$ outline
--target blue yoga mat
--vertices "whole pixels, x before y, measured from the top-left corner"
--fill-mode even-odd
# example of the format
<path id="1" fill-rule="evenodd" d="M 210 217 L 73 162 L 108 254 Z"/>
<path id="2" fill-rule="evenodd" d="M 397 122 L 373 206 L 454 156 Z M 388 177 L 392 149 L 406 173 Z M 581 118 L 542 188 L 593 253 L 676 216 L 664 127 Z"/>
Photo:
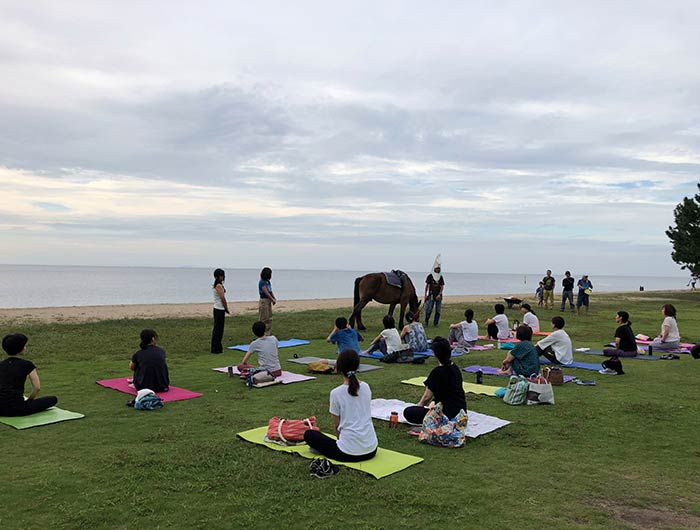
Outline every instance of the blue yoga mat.
<path id="1" fill-rule="evenodd" d="M 602 365 L 598 364 L 578 362 L 573 362 L 573 363 L 564 365 L 556 364 L 564 368 L 576 368 L 594 371 L 598 371 L 602 369 Z M 555 364 L 548 360 L 549 359 L 540 358 L 540 364 Z"/>
<path id="2" fill-rule="evenodd" d="M 650 360 L 659 360 L 661 357 L 654 355 L 640 354 L 634 357 L 619 357 L 625 360 L 629 359 Z M 606 354 L 601 350 L 588 350 L 590 351 L 580 352 L 576 351 L 574 352 L 586 355 L 610 356 Z"/>
<path id="3" fill-rule="evenodd" d="M 378 360 L 383 359 L 384 355 L 380 351 L 376 351 L 371 353 L 359 353 L 358 356 Z M 427 352 L 419 352 L 414 354 L 414 358 L 428 357 Z M 432 351 L 431 354 L 432 357 Z"/>
<path id="4" fill-rule="evenodd" d="M 292 338 L 287 340 L 279 341 L 278 348 L 292 347 L 302 345 L 306 345 L 310 344 L 310 341 L 300 339 Z M 247 352 L 249 347 L 248 343 L 242 345 L 230 346 L 226 349 L 233 350 L 237 350 Z"/>

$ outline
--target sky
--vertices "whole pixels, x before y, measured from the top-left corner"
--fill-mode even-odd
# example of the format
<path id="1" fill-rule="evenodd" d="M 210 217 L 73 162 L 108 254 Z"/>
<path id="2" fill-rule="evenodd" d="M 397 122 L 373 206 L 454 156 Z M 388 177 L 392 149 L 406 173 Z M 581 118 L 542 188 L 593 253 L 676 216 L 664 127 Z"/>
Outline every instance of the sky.
<path id="1" fill-rule="evenodd" d="M 585 270 L 592 274 L 685 275 L 670 258 L 671 246 L 664 232 L 672 222 L 674 205 L 696 192 L 700 176 L 700 4 L 696 1 L 510 1 L 199 2 L 121 1 L 3 1 L 0 10 L 0 262 L 10 264 L 247 267 L 359 270 L 429 270 L 437 253 L 442 253 L 444 272 L 523 272 Z"/>

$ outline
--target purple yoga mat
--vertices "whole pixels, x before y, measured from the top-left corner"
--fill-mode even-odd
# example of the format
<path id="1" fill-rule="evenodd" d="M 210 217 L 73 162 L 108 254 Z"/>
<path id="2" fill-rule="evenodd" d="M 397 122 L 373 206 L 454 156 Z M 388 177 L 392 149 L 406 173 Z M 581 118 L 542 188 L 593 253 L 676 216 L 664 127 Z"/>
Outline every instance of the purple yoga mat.
<path id="1" fill-rule="evenodd" d="M 471 373 L 475 373 L 479 370 L 481 370 L 485 376 L 486 375 L 506 376 L 508 374 L 499 373 L 499 368 L 488 366 L 473 365 L 465 368 L 464 367 L 463 371 Z M 573 376 L 564 375 L 564 384 L 577 378 Z"/>
<path id="2" fill-rule="evenodd" d="M 306 381 L 315 379 L 315 377 L 299 374 L 294 373 L 286 371 L 282 371 L 282 373 L 279 377 L 275 378 L 283 384 L 287 384 Z M 228 371 L 228 367 L 222 367 L 220 368 L 214 368 L 213 370 L 218 372 L 227 373 Z M 240 375 L 240 373 L 236 366 L 232 366 L 234 375 Z"/>
<path id="3" fill-rule="evenodd" d="M 156 393 L 165 402 L 183 400 L 195 398 L 203 396 L 203 394 L 172 386 L 171 385 L 169 391 Z M 129 385 L 126 377 L 117 378 L 97 381 L 98 385 L 132 395 L 137 395 L 137 390 Z"/>

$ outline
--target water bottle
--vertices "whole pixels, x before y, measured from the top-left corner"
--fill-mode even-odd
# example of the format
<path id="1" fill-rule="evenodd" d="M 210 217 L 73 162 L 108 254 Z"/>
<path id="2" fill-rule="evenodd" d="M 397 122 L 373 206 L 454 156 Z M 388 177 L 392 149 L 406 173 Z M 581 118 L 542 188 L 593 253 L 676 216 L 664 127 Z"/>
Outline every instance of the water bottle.
<path id="1" fill-rule="evenodd" d="M 653 353 L 653 348 L 651 344 L 649 344 L 648 349 L 648 355 L 652 355 Z"/>
<path id="2" fill-rule="evenodd" d="M 389 424 L 389 428 L 395 429 L 398 428 L 398 412 L 394 411 L 392 411 L 390 415 Z"/>
<path id="3" fill-rule="evenodd" d="M 476 373 L 476 384 L 482 384 L 483 382 L 483 372 L 480 368 Z"/>
<path id="4" fill-rule="evenodd" d="M 227 372 L 228 370 L 228 375 L 229 377 L 233 377 L 234 373 L 233 372 L 233 368 L 232 366 L 228 366 Z"/>

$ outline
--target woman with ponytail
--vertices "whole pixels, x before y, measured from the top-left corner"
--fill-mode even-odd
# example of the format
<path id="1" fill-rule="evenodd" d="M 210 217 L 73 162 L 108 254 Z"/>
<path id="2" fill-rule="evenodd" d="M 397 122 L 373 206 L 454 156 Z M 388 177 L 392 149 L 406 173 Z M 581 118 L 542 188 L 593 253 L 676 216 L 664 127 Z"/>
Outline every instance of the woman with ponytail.
<path id="1" fill-rule="evenodd" d="M 359 381 L 356 374 L 360 364 L 358 354 L 354 350 L 346 349 L 339 354 L 336 361 L 336 372 L 343 375 L 343 384 L 333 389 L 330 394 L 330 410 L 334 423 L 337 440 L 332 439 L 319 431 L 307 430 L 304 435 L 304 440 L 312 449 L 328 458 L 338 461 L 347 462 L 357 462 L 370 459 L 375 456 L 378 444 L 371 417 L 371 390 L 367 383 Z"/>
<path id="2" fill-rule="evenodd" d="M 133 354 L 130 364 L 130 370 L 134 371 L 133 382 L 133 386 L 138 390 L 146 388 L 158 392 L 164 392 L 169 390 L 169 374 L 166 359 L 166 351 L 157 345 L 157 333 L 151 329 L 143 329 L 140 334 L 140 350 Z"/>

